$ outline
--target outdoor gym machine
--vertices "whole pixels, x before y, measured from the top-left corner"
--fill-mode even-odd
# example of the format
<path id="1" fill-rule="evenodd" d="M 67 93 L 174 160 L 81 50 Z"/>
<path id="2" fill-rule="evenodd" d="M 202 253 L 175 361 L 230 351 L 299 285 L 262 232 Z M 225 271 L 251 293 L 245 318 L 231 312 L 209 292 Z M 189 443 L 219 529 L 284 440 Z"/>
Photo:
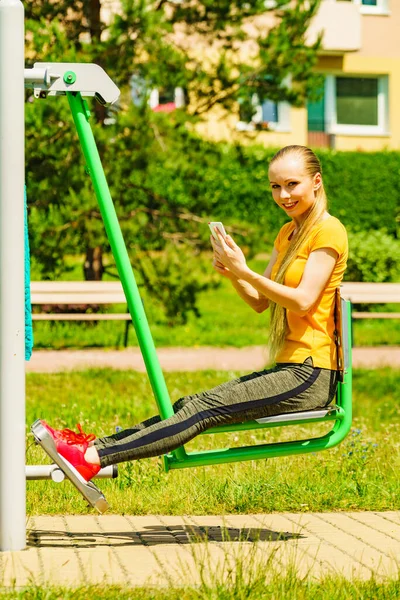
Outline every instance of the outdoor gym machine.
<path id="1" fill-rule="evenodd" d="M 48 75 L 46 82 L 34 86 L 36 96 L 57 95 L 67 95 L 88 171 L 91 177 L 108 238 L 122 284 L 149 378 L 162 420 L 173 415 L 173 408 L 165 382 L 120 227 L 89 122 L 90 113 L 80 91 L 84 89 L 86 95 L 93 95 L 104 104 L 113 100 L 112 83 L 101 68 L 91 75 L 92 65 L 79 65 L 63 63 L 36 64 L 35 68 L 45 68 Z M 341 442 L 350 429 L 351 421 L 351 346 L 350 303 L 341 298 L 337 289 L 335 306 L 336 318 L 336 339 L 342 379 L 338 386 L 336 404 L 323 409 L 279 415 L 244 423 L 215 427 L 204 432 L 204 434 L 321 422 L 331 422 L 332 428 L 322 436 L 292 441 L 207 451 L 186 452 L 185 448 L 181 447 L 164 456 L 165 470 L 275 457 L 320 451 L 334 446 Z M 81 481 L 56 451 L 51 437 L 38 421 L 31 427 L 35 437 L 46 446 L 46 450 L 84 496 L 88 485 Z M 101 513 L 106 507 L 105 499 L 100 497 L 97 503 L 85 496 Z M 83 76 L 91 81 L 90 87 L 80 82 Z M 106 88 L 110 90 L 110 95 L 105 95 Z"/>
<path id="2" fill-rule="evenodd" d="M 119 97 L 120 91 L 100 66 L 94 64 L 58 63 L 35 63 L 33 69 L 24 69 L 24 83 L 26 88 L 33 88 L 35 98 L 45 99 L 48 95 L 52 96 L 67 95 L 83 149 L 84 155 L 94 156 L 95 162 L 87 160 L 88 168 L 94 183 L 97 197 L 103 198 L 106 184 L 102 169 L 103 182 L 99 174 L 96 159 L 101 164 L 92 134 L 88 136 L 82 128 L 81 120 L 88 122 L 90 114 L 87 104 L 83 99 L 84 96 L 94 96 L 98 102 L 104 105 L 113 104 Z M 61 460 L 56 450 L 53 440 L 48 434 L 38 420 L 31 429 L 36 439 L 56 464 L 48 466 L 28 466 L 26 470 L 27 479 L 39 479 L 50 478 L 54 481 L 62 481 L 66 475 L 86 500 L 100 512 L 104 512 L 108 507 L 105 497 L 92 481 L 87 482 L 72 470 L 69 465 Z M 95 478 L 114 477 L 118 476 L 118 469 L 116 464 L 110 468 L 101 469 Z M 114 220 L 118 223 L 111 197 L 105 200 L 111 202 Z M 114 226 L 112 220 L 110 225 L 107 221 L 106 228 Z M 106 222 L 104 208 L 101 213 Z"/>
<path id="3" fill-rule="evenodd" d="M 24 48 L 23 8 L 20 0 L 0 0 L 0 283 L 0 550 L 17 550 L 25 547 L 25 397 L 24 374 L 24 279 L 23 227 L 24 171 L 24 86 L 33 88 L 35 97 L 67 95 L 89 174 L 92 180 L 107 234 L 161 418 L 165 419 L 173 415 L 173 409 L 107 183 L 89 122 L 90 113 L 83 96 L 93 96 L 103 104 L 113 103 L 119 97 L 119 90 L 103 70 L 96 65 L 63 63 L 36 63 L 33 69 L 24 70 L 23 58 Z M 338 387 L 336 404 L 325 409 L 280 415 L 240 424 L 212 428 L 204 434 L 321 422 L 332 422 L 332 428 L 322 436 L 287 442 L 278 442 L 245 447 L 187 453 L 183 446 L 164 456 L 165 470 L 314 452 L 330 448 L 344 440 L 351 426 L 351 401 L 352 389 L 350 303 L 338 296 L 336 304 L 336 334 L 343 378 Z M 86 482 L 56 451 L 53 439 L 37 420 L 32 427 L 33 435 L 56 464 L 45 474 L 59 478 L 58 470 L 65 474 L 88 501 L 102 513 L 107 507 L 107 502 L 93 482 Z"/>
<path id="4" fill-rule="evenodd" d="M 173 415 L 173 407 L 169 396 L 139 292 L 95 142 L 89 122 L 90 113 L 82 95 L 93 95 L 105 105 L 117 97 L 112 82 L 100 68 L 93 65 L 80 65 L 64 63 L 36 63 L 34 69 L 44 69 L 47 75 L 45 81 L 34 83 L 35 96 L 60 95 L 67 96 L 83 152 L 88 172 L 91 177 L 108 238 L 122 284 L 139 343 L 161 418 L 165 419 Z M 244 423 L 215 427 L 203 433 L 207 434 L 321 422 L 331 422 L 332 428 L 324 435 L 287 442 L 277 442 L 246 447 L 226 448 L 218 450 L 188 452 L 181 447 L 164 456 L 165 470 L 275 457 L 320 451 L 333 447 L 342 441 L 349 431 L 351 423 L 351 350 L 350 303 L 340 297 L 340 292 L 336 289 L 335 315 L 336 319 L 336 339 L 342 380 L 338 386 L 336 404 L 322 409 L 279 415 Z M 102 513 L 107 507 L 106 501 L 94 484 L 85 482 L 56 451 L 52 438 L 38 420 L 32 427 L 34 435 L 54 461 L 92 505 Z"/>

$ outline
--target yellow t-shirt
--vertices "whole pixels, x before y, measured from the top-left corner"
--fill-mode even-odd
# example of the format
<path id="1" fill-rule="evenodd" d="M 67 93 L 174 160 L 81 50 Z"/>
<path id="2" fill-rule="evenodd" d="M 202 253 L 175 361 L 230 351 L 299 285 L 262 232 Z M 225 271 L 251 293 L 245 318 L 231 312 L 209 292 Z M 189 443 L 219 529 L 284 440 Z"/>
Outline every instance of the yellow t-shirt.
<path id="1" fill-rule="evenodd" d="M 340 286 L 347 265 L 348 251 L 348 242 L 346 229 L 336 217 L 330 216 L 313 227 L 307 240 L 286 272 L 284 285 L 295 288 L 300 284 L 308 257 L 314 251 L 321 248 L 332 248 L 338 253 L 338 258 L 330 279 L 321 295 L 315 304 L 306 315 L 301 316 L 287 309 L 288 331 L 283 349 L 277 357 L 276 363 L 303 363 L 306 358 L 311 356 L 315 367 L 337 370 L 336 346 L 334 339 L 334 319 L 335 289 Z M 279 266 L 285 254 L 290 243 L 289 238 L 295 228 L 295 222 L 291 221 L 282 227 L 275 241 L 274 245 L 278 253 L 277 260 L 272 270 L 271 279 L 274 280 Z"/>

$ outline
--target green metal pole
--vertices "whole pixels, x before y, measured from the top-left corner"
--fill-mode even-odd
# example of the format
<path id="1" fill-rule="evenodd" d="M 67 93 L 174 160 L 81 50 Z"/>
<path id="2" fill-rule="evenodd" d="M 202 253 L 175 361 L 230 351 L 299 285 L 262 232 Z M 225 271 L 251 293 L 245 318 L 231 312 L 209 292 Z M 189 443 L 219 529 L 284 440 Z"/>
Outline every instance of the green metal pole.
<path id="1" fill-rule="evenodd" d="M 86 103 L 79 93 L 67 93 L 69 103 L 83 152 L 98 202 L 111 248 L 127 301 L 128 306 L 146 367 L 148 375 L 162 419 L 166 419 L 174 414 L 171 402 L 148 323 L 123 237 L 93 134 L 89 121 L 90 114 Z M 184 448 L 179 448 L 174 453 L 177 459 L 183 459 L 186 454 Z"/>
<path id="2" fill-rule="evenodd" d="M 353 331 L 352 324 L 352 310 L 350 301 L 345 301 L 346 311 L 345 317 L 347 320 L 347 329 L 348 335 L 347 339 L 348 361 L 347 371 L 345 375 L 344 385 L 340 385 L 341 401 L 341 405 L 345 412 L 345 427 L 347 432 L 350 430 L 352 422 L 352 385 L 353 381 L 352 364 Z"/>

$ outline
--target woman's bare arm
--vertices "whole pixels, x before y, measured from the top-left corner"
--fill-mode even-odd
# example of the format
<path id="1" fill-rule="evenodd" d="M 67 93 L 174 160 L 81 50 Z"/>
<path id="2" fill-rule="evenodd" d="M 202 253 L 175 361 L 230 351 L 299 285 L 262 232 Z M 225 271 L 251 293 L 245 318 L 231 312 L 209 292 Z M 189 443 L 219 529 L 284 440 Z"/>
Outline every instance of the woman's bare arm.
<path id="1" fill-rule="evenodd" d="M 256 289 L 261 294 L 284 307 L 295 312 L 303 317 L 315 304 L 328 283 L 333 271 L 339 254 L 334 250 L 330 248 L 321 248 L 311 253 L 306 263 L 303 275 L 301 281 L 298 286 L 294 288 L 281 284 L 275 282 L 254 272 L 246 266 L 238 271 L 237 274 Z"/>
<path id="2" fill-rule="evenodd" d="M 259 313 L 263 312 L 269 307 L 269 300 L 252 285 L 248 282 L 235 275 L 221 264 L 214 260 L 213 263 L 216 270 L 230 280 L 238 295 L 254 310 Z M 269 263 L 262 276 L 265 277 L 270 278 L 272 270 L 278 255 L 278 254 L 274 247 L 272 253 Z"/>
<path id="3" fill-rule="evenodd" d="M 253 271 L 248 267 L 243 253 L 237 244 L 230 240 L 226 242 L 220 235 L 217 240 L 213 242 L 215 260 L 222 265 L 222 269 L 226 269 L 234 275 L 239 280 L 243 280 L 257 290 L 261 296 L 273 301 L 287 309 L 295 312 L 302 316 L 306 314 L 315 304 L 329 282 L 339 255 L 337 251 L 328 247 L 320 248 L 310 253 L 306 263 L 301 281 L 297 287 L 291 287 L 274 281 Z"/>
<path id="4" fill-rule="evenodd" d="M 232 277 L 231 280 L 233 286 L 240 297 L 257 312 L 260 313 L 264 312 L 269 306 L 269 302 L 268 298 L 255 288 L 252 284 L 245 280 Z M 267 267 L 261 277 L 270 279 L 272 270 L 278 254 L 274 247 L 273 251 Z"/>

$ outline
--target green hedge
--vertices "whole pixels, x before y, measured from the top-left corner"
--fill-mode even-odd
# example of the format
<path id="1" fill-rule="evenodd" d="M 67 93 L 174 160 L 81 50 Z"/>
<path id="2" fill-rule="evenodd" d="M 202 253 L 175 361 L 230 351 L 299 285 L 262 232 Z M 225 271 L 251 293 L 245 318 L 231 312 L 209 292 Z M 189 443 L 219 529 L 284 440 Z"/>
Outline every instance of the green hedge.
<path id="1" fill-rule="evenodd" d="M 223 144 L 213 144 L 188 137 L 179 139 L 169 147 L 168 156 L 163 161 L 155 160 L 149 166 L 149 182 L 156 191 L 176 202 L 181 203 L 194 212 L 210 214 L 216 220 L 229 220 L 262 224 L 268 231 L 276 231 L 288 218 L 272 201 L 268 180 L 268 163 L 276 150 L 258 147 L 234 147 Z M 343 152 L 322 150 L 317 152 L 321 160 L 325 185 L 329 200 L 329 211 L 343 221 L 349 230 L 360 231 L 382 230 L 393 236 L 398 236 L 398 220 L 400 213 L 400 152 Z"/>
<path id="2" fill-rule="evenodd" d="M 236 236 L 242 246 L 248 241 L 253 250 L 259 251 L 270 246 L 278 230 L 288 219 L 284 212 L 276 206 L 272 199 L 268 181 L 268 164 L 274 153 L 274 149 L 255 147 L 233 147 L 226 144 L 214 144 L 183 136 L 171 144 L 166 161 L 151 161 L 148 172 L 150 187 L 174 202 L 197 214 L 224 221 L 230 225 L 253 226 L 252 235 Z M 400 152 L 342 152 L 322 150 L 317 152 L 321 160 L 324 180 L 329 202 L 329 211 L 342 221 L 348 230 L 350 251 L 346 279 L 350 281 L 400 281 L 400 246 L 399 231 L 400 199 Z"/>
<path id="3" fill-rule="evenodd" d="M 345 280 L 350 281 L 383 282 L 396 282 L 400 281 L 400 240 L 394 239 L 382 231 L 374 231 L 370 232 L 365 232 L 349 233 L 349 256 L 347 268 L 345 275 Z"/>
<path id="4" fill-rule="evenodd" d="M 385 230 L 390 234 L 399 236 L 400 198 L 400 152 L 376 152 L 372 153 L 356 152 L 326 152 L 320 153 L 326 188 L 331 207 L 331 211 L 342 220 L 346 227 L 354 231 L 362 231 Z"/>

